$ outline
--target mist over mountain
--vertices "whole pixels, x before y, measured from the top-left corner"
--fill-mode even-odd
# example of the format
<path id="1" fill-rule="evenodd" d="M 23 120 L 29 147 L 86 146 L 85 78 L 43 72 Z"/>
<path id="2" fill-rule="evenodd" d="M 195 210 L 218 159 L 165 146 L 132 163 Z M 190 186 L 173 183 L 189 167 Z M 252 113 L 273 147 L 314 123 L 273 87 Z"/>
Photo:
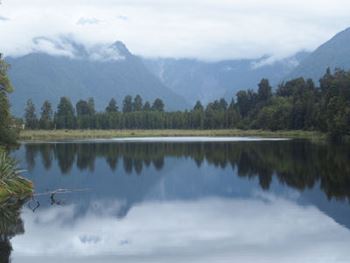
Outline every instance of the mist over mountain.
<path id="1" fill-rule="evenodd" d="M 38 114 L 44 100 L 50 100 L 55 107 L 61 96 L 69 96 L 74 104 L 80 99 L 94 98 L 97 110 L 103 110 L 112 97 L 116 99 L 120 108 L 124 96 L 140 94 L 144 100 L 152 101 L 158 97 L 163 99 L 169 110 L 182 109 L 188 106 L 184 98 L 176 94 L 167 87 L 147 69 L 140 58 L 132 54 L 122 42 L 116 42 L 112 45 L 98 46 L 88 48 L 67 38 L 56 41 L 45 38 L 39 38 L 32 40 L 37 43 L 38 50 L 21 57 L 6 57 L 7 62 L 11 65 L 9 76 L 16 90 L 11 95 L 12 111 L 17 116 L 23 116 L 26 100 L 31 98 L 36 105 Z"/>
<path id="2" fill-rule="evenodd" d="M 188 103 L 194 104 L 196 100 L 200 100 L 205 103 L 221 97 L 232 98 L 238 90 L 247 89 L 256 89 L 258 84 L 262 78 L 268 78 L 272 85 L 276 85 L 287 75 L 293 70 L 308 56 L 308 52 L 300 52 L 294 56 L 278 61 L 270 62 L 268 57 L 257 59 L 228 60 L 216 62 L 207 62 L 190 59 L 144 59 L 145 63 L 150 70 L 156 76 L 168 87 L 173 91 L 187 99 Z"/>
<path id="3" fill-rule="evenodd" d="M 326 71 L 328 67 L 333 71 L 334 69 L 338 68 L 346 70 L 350 69 L 350 28 L 347 29 L 337 34 L 331 39 L 323 44 L 313 52 L 304 60 L 288 75 L 286 79 L 290 79 L 302 76 L 306 78 L 312 78 L 316 83 Z"/>
<path id="4" fill-rule="evenodd" d="M 32 40 L 36 47 L 28 55 L 17 57 L 7 57 L 6 60 L 11 64 L 10 77 L 15 87 L 15 91 L 11 96 L 12 109 L 16 116 L 22 116 L 26 100 L 32 98 L 39 112 L 42 102 L 48 98 L 55 106 L 61 96 L 69 96 L 74 104 L 78 99 L 95 98 L 96 110 L 103 110 L 110 99 L 115 97 L 120 107 L 125 94 L 134 96 L 139 94 L 146 100 L 154 100 L 157 96 L 164 100 L 168 110 L 175 110 L 191 108 L 198 99 L 204 104 L 224 96 L 228 100 L 235 96 L 236 92 L 243 89 L 256 89 L 259 82 L 262 78 L 268 78 L 272 86 L 276 86 L 281 82 L 292 78 L 301 77 L 312 78 L 317 82 L 329 66 L 333 71 L 335 68 L 350 69 L 350 45 L 350 29 L 345 29 L 312 53 L 301 52 L 284 59 L 273 61 L 268 56 L 258 59 L 227 60 L 214 62 L 209 62 L 192 59 L 154 58 L 143 58 L 133 55 L 123 43 L 118 41 L 111 45 L 99 45 L 88 47 L 74 41 L 69 37 L 62 37 L 57 40 L 41 37 Z"/>

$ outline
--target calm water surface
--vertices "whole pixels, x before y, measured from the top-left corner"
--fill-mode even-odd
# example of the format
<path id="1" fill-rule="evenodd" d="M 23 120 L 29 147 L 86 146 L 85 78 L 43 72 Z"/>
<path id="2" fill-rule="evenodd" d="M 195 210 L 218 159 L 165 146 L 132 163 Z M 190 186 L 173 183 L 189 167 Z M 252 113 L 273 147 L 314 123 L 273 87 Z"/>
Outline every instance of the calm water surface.
<path id="1" fill-rule="evenodd" d="M 209 141 L 204 138 L 179 140 L 171 138 L 167 140 L 109 140 L 62 143 L 47 143 L 23 144 L 14 154 L 28 171 L 26 176 L 34 182 L 37 194 L 60 189 L 69 189 L 73 192 L 51 195 L 41 195 L 28 203 L 11 205 L 11 209 L 0 208 L 1 229 L 0 262 L 7 262 L 12 247 L 11 259 L 14 263 L 37 262 L 205 262 L 350 262 L 350 204 L 350 150 L 348 146 L 335 146 L 323 144 L 314 144 L 304 141 L 264 140 L 239 138 Z"/>

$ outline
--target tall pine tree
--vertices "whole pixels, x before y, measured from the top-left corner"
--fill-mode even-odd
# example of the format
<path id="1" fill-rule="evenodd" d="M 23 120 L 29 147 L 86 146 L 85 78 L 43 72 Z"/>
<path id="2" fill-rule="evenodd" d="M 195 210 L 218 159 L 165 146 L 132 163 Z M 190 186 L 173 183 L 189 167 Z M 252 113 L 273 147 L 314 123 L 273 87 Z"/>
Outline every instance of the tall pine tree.
<path id="1" fill-rule="evenodd" d="M 37 118 L 35 106 L 32 100 L 33 99 L 28 99 L 26 104 L 25 113 L 25 125 L 27 129 L 34 129 L 38 128 L 38 120 Z"/>

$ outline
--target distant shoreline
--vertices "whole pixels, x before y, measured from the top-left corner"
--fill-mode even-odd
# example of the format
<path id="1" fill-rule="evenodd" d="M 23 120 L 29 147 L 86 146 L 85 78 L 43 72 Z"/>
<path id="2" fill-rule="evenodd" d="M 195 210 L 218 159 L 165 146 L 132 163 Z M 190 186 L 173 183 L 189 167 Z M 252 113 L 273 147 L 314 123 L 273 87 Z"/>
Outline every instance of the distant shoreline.
<path id="1" fill-rule="evenodd" d="M 218 130 L 24 130 L 20 132 L 19 140 L 23 142 L 40 141 L 53 141 L 51 140 L 59 141 L 79 139 L 109 139 L 114 138 L 137 137 L 181 137 L 185 136 L 189 137 L 193 136 L 226 137 L 238 137 L 236 136 L 245 137 L 282 138 L 302 139 L 319 140 L 323 140 L 327 138 L 327 135 L 323 133 L 311 131 L 302 131 L 298 130 L 294 131 L 277 131 L 255 130 L 222 129 Z"/>

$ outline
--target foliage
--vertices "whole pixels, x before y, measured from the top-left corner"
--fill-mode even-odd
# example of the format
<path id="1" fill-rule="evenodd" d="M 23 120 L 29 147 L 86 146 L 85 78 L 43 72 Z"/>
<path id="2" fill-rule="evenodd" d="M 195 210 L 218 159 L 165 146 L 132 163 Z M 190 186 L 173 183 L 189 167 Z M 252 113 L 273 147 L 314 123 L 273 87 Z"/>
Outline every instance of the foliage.
<path id="1" fill-rule="evenodd" d="M 43 104 L 41 108 L 41 116 L 39 122 L 39 127 L 42 129 L 49 129 L 53 128 L 53 113 L 52 106 L 50 102 L 46 100 Z"/>
<path id="2" fill-rule="evenodd" d="M 23 198 L 31 194 L 32 185 L 29 181 L 20 176 L 23 171 L 18 169 L 16 160 L 8 156 L 6 152 L 0 149 L 0 198 L 2 199 L 8 196 L 17 196 L 15 197 Z"/>
<path id="3" fill-rule="evenodd" d="M 2 59 L 2 55 L 0 53 L 0 144 L 11 144 L 16 142 L 17 134 L 10 111 L 10 105 L 9 101 L 8 96 L 13 90 L 13 88 L 8 77 L 7 72 L 10 66 Z"/>
<path id="4" fill-rule="evenodd" d="M 25 202 L 24 200 L 18 200 L 14 202 L 14 200 L 0 200 L 0 261 L 5 263 L 11 262 L 11 256 L 12 246 L 10 241 L 14 236 L 19 235 L 24 233 L 24 225 L 22 220 L 20 216 L 21 214 L 21 209 Z"/>
<path id="5" fill-rule="evenodd" d="M 69 98 L 67 97 L 61 97 L 60 101 L 58 105 L 54 120 L 56 128 L 62 128 L 64 129 L 75 128 L 75 115 L 73 106 Z"/>
<path id="6" fill-rule="evenodd" d="M 109 103 L 108 106 L 107 106 L 105 111 L 108 113 L 114 113 L 118 112 L 118 108 L 116 100 L 113 98 L 112 98 Z"/>
<path id="7" fill-rule="evenodd" d="M 273 92 L 268 80 L 263 78 L 258 85 L 258 90 L 241 90 L 236 95 L 236 102 L 233 98 L 229 105 L 224 98 L 213 101 L 204 107 L 201 102 L 197 101 L 193 109 L 189 111 L 164 112 L 164 102 L 158 98 L 151 104 L 148 100 L 144 104 L 140 95 L 133 97 L 129 95 L 123 99 L 122 113 L 118 111 L 116 99 L 111 99 L 104 112 L 95 112 L 93 98 L 87 101 L 81 100 L 76 105 L 76 116 L 68 98 L 62 98 L 58 107 L 54 124 L 57 128 L 102 129 L 230 129 L 234 128 L 276 130 L 304 130 L 325 132 L 334 137 L 340 137 L 350 134 L 350 72 L 337 70 L 332 74 L 329 69 L 320 81 L 320 87 L 316 87 L 311 79 L 298 78 L 280 84 L 275 92 Z"/>
<path id="8" fill-rule="evenodd" d="M 24 117 L 25 117 L 25 126 L 30 129 L 36 129 L 38 126 L 38 121 L 36 113 L 36 109 L 32 99 L 28 99 L 26 105 Z"/>

